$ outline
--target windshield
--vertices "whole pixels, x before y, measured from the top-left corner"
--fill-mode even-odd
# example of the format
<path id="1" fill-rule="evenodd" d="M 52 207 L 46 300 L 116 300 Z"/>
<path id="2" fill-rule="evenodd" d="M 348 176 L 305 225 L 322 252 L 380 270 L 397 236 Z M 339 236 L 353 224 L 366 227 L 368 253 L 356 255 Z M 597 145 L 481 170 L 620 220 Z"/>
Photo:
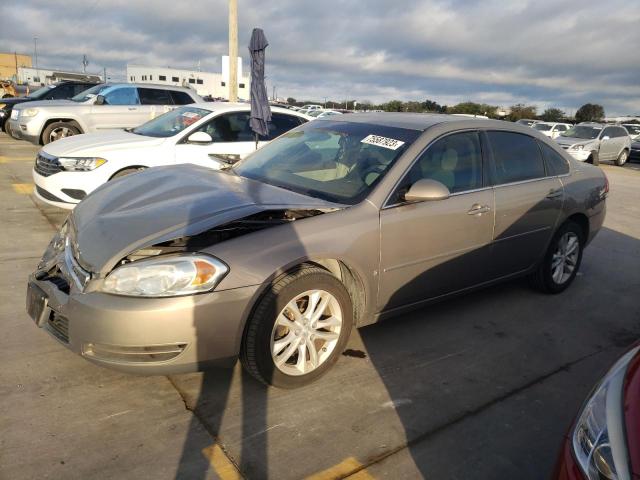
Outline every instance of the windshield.
<path id="1" fill-rule="evenodd" d="M 578 138 L 583 139 L 596 139 L 602 130 L 602 127 L 586 126 L 582 125 L 578 125 L 571 128 L 565 132 L 560 135 L 566 137 Z"/>
<path id="2" fill-rule="evenodd" d="M 308 115 L 314 117 L 316 117 L 320 115 L 320 114 L 324 112 L 320 110 L 313 110 L 309 112 L 308 111 Z"/>
<path id="3" fill-rule="evenodd" d="M 48 85 L 37 90 L 27 96 L 27 98 L 34 99 L 39 99 L 45 96 L 51 89 L 55 88 L 55 86 L 53 85 Z"/>
<path id="4" fill-rule="evenodd" d="M 633 135 L 638 134 L 640 133 L 640 125 L 624 125 L 628 132 Z"/>
<path id="5" fill-rule="evenodd" d="M 79 102 L 84 102 L 92 98 L 93 98 L 99 94 L 104 90 L 111 86 L 106 84 L 99 84 L 88 89 L 71 98 L 72 101 Z"/>
<path id="6" fill-rule="evenodd" d="M 536 124 L 535 124 L 533 128 L 540 131 L 547 131 L 551 130 L 552 126 L 553 125 L 548 124 L 538 123 Z"/>
<path id="7" fill-rule="evenodd" d="M 155 118 L 130 131 L 135 134 L 153 137 L 165 138 L 173 136 L 183 131 L 183 130 L 197 122 L 212 112 L 209 110 L 193 107 L 179 107 Z"/>
<path id="8" fill-rule="evenodd" d="M 355 204 L 363 200 L 388 171 L 399 157 L 419 135 L 419 131 L 369 124 L 332 121 L 307 123 L 283 135 L 235 165 L 232 170 L 239 175 L 306 195 L 338 203 Z"/>

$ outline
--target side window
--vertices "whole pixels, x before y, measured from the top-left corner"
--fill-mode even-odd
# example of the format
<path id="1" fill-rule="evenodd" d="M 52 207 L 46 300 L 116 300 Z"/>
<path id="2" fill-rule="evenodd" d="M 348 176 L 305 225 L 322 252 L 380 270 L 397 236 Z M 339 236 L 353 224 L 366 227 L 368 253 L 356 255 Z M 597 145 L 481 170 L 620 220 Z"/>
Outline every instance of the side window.
<path id="1" fill-rule="evenodd" d="M 88 89 L 94 86 L 93 84 L 76 84 L 78 85 L 74 85 L 74 96 L 79 94 Z"/>
<path id="2" fill-rule="evenodd" d="M 396 203 L 402 201 L 402 197 L 413 183 L 422 179 L 432 179 L 443 183 L 453 193 L 476 189 L 483 187 L 483 175 L 481 147 L 477 132 L 463 132 L 449 135 L 437 141 L 428 147 L 426 151 L 420 156 L 402 181 L 390 203 Z"/>
<path id="3" fill-rule="evenodd" d="M 135 105 L 139 104 L 139 101 L 136 87 L 123 87 L 112 90 L 105 94 L 105 104 L 110 105 Z"/>
<path id="4" fill-rule="evenodd" d="M 616 129 L 617 133 L 617 137 L 624 137 L 628 136 L 628 134 L 627 130 L 621 127 L 617 127 Z"/>
<path id="5" fill-rule="evenodd" d="M 160 89 L 138 88 L 139 95 L 141 104 L 146 105 L 173 105 L 173 102 L 168 92 L 168 91 Z"/>
<path id="6" fill-rule="evenodd" d="M 271 122 L 269 124 L 269 134 L 265 140 L 272 140 L 292 129 L 304 123 L 299 117 L 280 113 L 273 113 Z"/>
<path id="7" fill-rule="evenodd" d="M 600 137 L 602 139 L 606 136 L 608 136 L 610 138 L 615 138 L 615 129 L 611 128 L 612 127 L 608 127 L 604 129 Z"/>
<path id="8" fill-rule="evenodd" d="M 566 131 L 567 129 L 568 128 L 564 125 L 557 125 L 556 128 L 557 131 L 562 132 Z"/>
<path id="9" fill-rule="evenodd" d="M 569 173 L 569 167 L 568 163 L 560 154 L 543 142 L 539 142 L 542 152 L 547 171 L 551 175 L 561 175 Z"/>
<path id="10" fill-rule="evenodd" d="M 51 99 L 66 99 L 71 98 L 74 94 L 74 86 L 70 84 L 65 84 L 67 85 L 62 85 L 52 90 L 50 95 Z M 48 94 L 47 98 L 49 97 Z"/>
<path id="11" fill-rule="evenodd" d="M 190 104 L 195 103 L 193 99 L 185 92 L 181 91 L 174 91 L 172 90 L 168 92 L 172 96 L 173 102 L 177 105 L 186 105 Z"/>
<path id="12" fill-rule="evenodd" d="M 502 184 L 532 179 L 545 177 L 545 173 L 544 164 L 538 147 L 535 140 L 527 135 L 517 133 L 496 131 L 487 132 L 487 134 L 493 155 L 496 178 L 496 184 Z"/>
<path id="13" fill-rule="evenodd" d="M 238 112 L 223 114 L 214 118 L 200 129 L 210 135 L 214 142 L 232 142 L 255 141 L 254 134 L 249 125 L 250 112 L 246 112 Z"/>

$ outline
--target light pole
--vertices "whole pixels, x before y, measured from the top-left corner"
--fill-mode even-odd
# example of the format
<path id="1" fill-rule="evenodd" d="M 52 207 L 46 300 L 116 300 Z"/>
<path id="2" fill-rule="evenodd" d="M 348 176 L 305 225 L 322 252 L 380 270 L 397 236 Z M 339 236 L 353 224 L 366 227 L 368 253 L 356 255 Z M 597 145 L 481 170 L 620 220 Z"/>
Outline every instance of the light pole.
<path id="1" fill-rule="evenodd" d="M 238 98 L 238 89 L 237 66 L 238 62 L 237 55 L 238 50 L 237 39 L 237 31 L 238 27 L 237 18 L 237 0 L 229 0 L 229 96 L 229 102 L 237 102 Z"/>
<path id="2" fill-rule="evenodd" d="M 34 55 L 35 59 L 36 75 L 38 82 L 40 82 L 38 64 L 37 45 L 38 36 L 34 36 Z"/>

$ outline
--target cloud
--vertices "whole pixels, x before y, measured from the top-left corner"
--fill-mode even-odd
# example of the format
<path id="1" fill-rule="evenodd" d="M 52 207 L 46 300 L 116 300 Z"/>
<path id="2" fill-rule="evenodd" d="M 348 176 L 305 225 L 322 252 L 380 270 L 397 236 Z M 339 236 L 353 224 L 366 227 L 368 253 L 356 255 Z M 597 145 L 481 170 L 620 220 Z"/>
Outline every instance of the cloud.
<path id="1" fill-rule="evenodd" d="M 566 0 L 562 2 L 543 0 L 478 1 L 464 0 L 369 0 L 365 2 L 353 0 L 281 0 L 274 2 L 239 0 L 239 50 L 247 65 L 246 45 L 253 27 L 263 27 L 270 42 L 267 52 L 268 91 L 276 84 L 279 95 L 307 99 L 366 99 L 376 102 L 397 99 L 432 99 L 448 104 L 469 100 L 505 105 L 521 102 L 560 107 L 570 111 L 588 101 L 602 103 L 608 114 L 640 113 L 640 62 L 634 60 L 633 46 L 640 44 L 640 8 L 627 0 Z M 89 69 L 123 75 L 127 62 L 192 68 L 200 61 L 204 70 L 220 71 L 220 57 L 227 53 L 227 2 L 223 0 L 195 0 L 187 3 L 164 0 L 8 0 L 0 18 L 0 43 L 5 50 L 32 53 L 34 34 L 39 36 L 39 64 L 79 70 L 83 53 L 90 57 Z"/>

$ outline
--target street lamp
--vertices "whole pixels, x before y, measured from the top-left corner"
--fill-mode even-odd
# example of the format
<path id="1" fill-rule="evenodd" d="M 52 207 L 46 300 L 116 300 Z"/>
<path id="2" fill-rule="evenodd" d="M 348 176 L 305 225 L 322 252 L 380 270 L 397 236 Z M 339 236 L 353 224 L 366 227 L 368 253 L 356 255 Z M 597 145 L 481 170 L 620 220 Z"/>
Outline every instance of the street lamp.
<path id="1" fill-rule="evenodd" d="M 38 36 L 34 36 L 34 55 L 35 59 L 36 75 L 38 82 L 40 82 L 38 64 L 37 45 Z"/>

